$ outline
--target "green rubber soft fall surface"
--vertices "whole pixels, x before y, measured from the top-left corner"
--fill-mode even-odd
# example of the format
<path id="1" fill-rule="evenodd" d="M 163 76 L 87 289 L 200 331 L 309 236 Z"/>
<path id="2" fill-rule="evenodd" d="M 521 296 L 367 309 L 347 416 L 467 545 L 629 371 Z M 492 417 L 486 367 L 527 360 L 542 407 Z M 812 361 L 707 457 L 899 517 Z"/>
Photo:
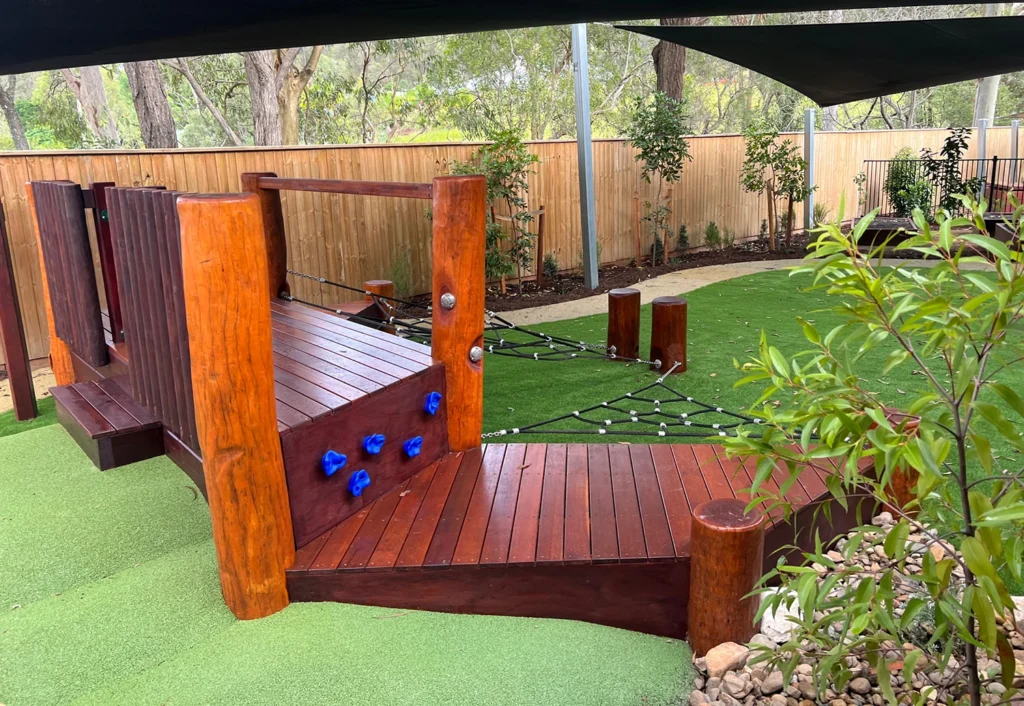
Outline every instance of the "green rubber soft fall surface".
<path id="1" fill-rule="evenodd" d="M 689 650 L 683 642 L 570 621 L 448 615 L 327 603 L 295 604 L 271 618 L 240 623 L 225 608 L 220 594 L 207 505 L 186 476 L 164 457 L 103 473 L 96 470 L 59 425 L 0 438 L 0 704 L 7 706 L 103 705 L 312 704 L 677 704 L 685 701 L 691 679 Z"/>

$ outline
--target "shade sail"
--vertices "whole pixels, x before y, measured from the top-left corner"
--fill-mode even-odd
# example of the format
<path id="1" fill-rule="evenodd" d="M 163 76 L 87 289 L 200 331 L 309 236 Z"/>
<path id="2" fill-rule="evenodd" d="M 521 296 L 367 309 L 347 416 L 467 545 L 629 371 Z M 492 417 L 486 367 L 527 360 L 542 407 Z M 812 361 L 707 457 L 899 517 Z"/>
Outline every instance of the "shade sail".
<path id="1" fill-rule="evenodd" d="M 916 21 L 804 25 L 700 27 L 619 26 L 625 29 L 679 44 L 733 62 L 779 81 L 824 106 L 1016 71 L 1024 69 L 1024 16 Z"/>
<path id="2" fill-rule="evenodd" d="M 797 11 L 818 9 L 887 6 L 892 0 L 520 0 L 514 3 L 482 2 L 475 0 L 182 0 L 166 3 L 131 0 L 0 0 L 3 20 L 0 24 L 0 74 L 126 61 L 286 47 L 591 21 Z M 915 5 L 943 4 L 942 0 L 919 0 Z"/>

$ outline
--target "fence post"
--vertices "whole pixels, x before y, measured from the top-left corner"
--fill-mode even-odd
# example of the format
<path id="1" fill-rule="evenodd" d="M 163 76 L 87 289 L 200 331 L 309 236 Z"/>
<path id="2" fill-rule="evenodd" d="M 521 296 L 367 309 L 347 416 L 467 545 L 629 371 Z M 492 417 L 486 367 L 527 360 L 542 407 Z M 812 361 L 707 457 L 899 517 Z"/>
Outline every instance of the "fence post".
<path id="1" fill-rule="evenodd" d="M 267 252 L 259 197 L 251 194 L 189 195 L 178 198 L 182 248 L 183 280 L 196 419 L 223 595 L 230 610 L 241 620 L 268 616 L 289 605 L 285 572 L 294 560 L 294 539 L 276 413 Z"/>
<path id="2" fill-rule="evenodd" d="M 289 286 L 287 282 L 287 247 L 281 203 L 280 191 L 259 188 L 260 177 L 277 177 L 277 173 L 267 172 L 263 173 L 242 173 L 241 178 L 242 191 L 258 195 L 262 217 L 268 264 L 270 297 L 276 300 L 280 294 L 289 292 Z"/>
<path id="3" fill-rule="evenodd" d="M 76 382 L 73 364 L 69 345 L 57 336 L 46 268 L 34 188 L 30 181 L 25 185 L 29 209 L 39 255 L 39 263 L 44 305 L 46 315 L 49 340 L 49 360 L 57 386 L 69 385 Z"/>
<path id="4" fill-rule="evenodd" d="M 448 437 L 450 451 L 462 451 L 480 446 L 483 427 L 483 342 L 485 311 L 485 243 L 486 181 L 482 175 L 437 177 L 432 182 L 433 266 L 432 293 L 432 357 L 445 365 L 447 408 L 459 411 L 448 418 Z"/>
<path id="5" fill-rule="evenodd" d="M 1016 185 L 1019 172 L 1018 158 L 1019 160 L 1019 136 L 1020 120 L 1012 120 L 1010 128 L 1010 144 L 1012 164 L 1010 177 L 1012 185 Z"/>
<path id="6" fill-rule="evenodd" d="M 813 219 L 814 209 L 814 199 L 815 173 L 814 165 L 815 157 L 815 142 L 816 138 L 815 125 L 815 109 L 806 109 L 804 115 L 804 158 L 806 162 L 806 184 L 810 191 L 804 203 L 804 230 L 809 230 L 816 226 Z"/>
<path id="7" fill-rule="evenodd" d="M 7 375 L 10 382 L 10 391 L 14 406 L 15 420 L 26 421 L 34 418 L 38 415 L 38 411 L 16 285 L 10 245 L 6 228 L 3 207 L 0 203 L 0 341 L 4 355 Z"/>
<path id="8" fill-rule="evenodd" d="M 593 161 L 593 148 L 591 134 L 590 91 L 586 24 L 572 24 L 571 41 L 574 67 L 578 162 L 582 239 L 582 267 L 586 289 L 596 289 L 598 285 L 598 264 Z"/>
<path id="9" fill-rule="evenodd" d="M 977 157 L 979 161 L 979 183 L 978 192 L 975 197 L 980 200 L 983 196 L 987 177 L 986 171 L 987 167 L 987 137 L 988 119 L 982 118 L 977 122 L 978 136 L 978 152 Z"/>

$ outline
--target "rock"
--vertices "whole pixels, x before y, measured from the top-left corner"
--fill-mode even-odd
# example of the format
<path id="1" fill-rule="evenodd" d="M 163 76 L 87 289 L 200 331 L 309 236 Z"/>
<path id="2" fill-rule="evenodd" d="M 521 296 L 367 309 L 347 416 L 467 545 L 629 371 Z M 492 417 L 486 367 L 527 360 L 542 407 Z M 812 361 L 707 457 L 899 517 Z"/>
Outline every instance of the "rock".
<path id="1" fill-rule="evenodd" d="M 756 646 L 764 647 L 771 650 L 775 650 L 778 645 L 776 642 L 762 633 L 756 633 L 750 640 L 748 644 Z"/>
<path id="2" fill-rule="evenodd" d="M 720 689 L 721 685 L 721 677 L 710 677 L 706 683 L 706 690 L 710 691 L 712 689 Z"/>
<path id="3" fill-rule="evenodd" d="M 784 686 L 784 681 L 783 674 L 780 670 L 775 670 L 764 678 L 760 686 L 763 695 L 769 695 L 781 692 Z"/>
<path id="4" fill-rule="evenodd" d="M 735 698 L 740 699 L 746 696 L 752 690 L 752 685 L 750 682 L 734 672 L 729 672 L 724 676 L 722 686 L 723 692 Z"/>
<path id="5" fill-rule="evenodd" d="M 733 642 L 727 642 L 710 649 L 704 657 L 707 667 L 707 672 L 710 677 L 723 677 L 727 672 L 737 670 L 743 667 L 750 653 L 748 648 Z"/>
<path id="6" fill-rule="evenodd" d="M 926 686 L 921 689 L 921 696 L 923 696 L 926 702 L 934 703 L 938 697 L 936 688 L 933 686 Z"/>
<path id="7" fill-rule="evenodd" d="M 789 618 L 799 616 L 798 608 L 796 604 L 796 595 L 792 594 L 793 602 L 789 608 L 782 604 L 773 611 L 767 611 L 762 618 L 761 634 L 778 644 L 786 643 L 791 639 L 796 627 Z M 771 592 L 764 594 L 767 598 Z"/>
<path id="8" fill-rule="evenodd" d="M 781 694 L 775 694 L 771 696 L 771 697 L 769 706 L 788 706 L 788 702 L 786 697 Z"/>
<path id="9" fill-rule="evenodd" d="M 703 657 L 694 659 L 694 666 L 699 672 L 706 673 L 707 669 L 706 659 Z"/>
<path id="10" fill-rule="evenodd" d="M 695 690 L 689 695 L 689 706 L 702 706 L 705 704 L 709 703 L 707 695 L 701 691 Z"/>
<path id="11" fill-rule="evenodd" d="M 932 555 L 936 561 L 941 561 L 945 555 L 945 551 L 941 545 L 936 543 L 929 546 L 929 551 Z"/>
<path id="12" fill-rule="evenodd" d="M 855 694 L 866 695 L 871 692 L 871 684 L 869 680 L 863 677 L 856 677 L 849 682 L 849 690 Z"/>
<path id="13" fill-rule="evenodd" d="M 882 527 L 889 524 L 893 524 L 893 517 L 891 513 L 887 512 L 882 512 L 877 516 L 872 519 L 871 523 L 873 526 Z"/>
<path id="14" fill-rule="evenodd" d="M 1014 614 L 1014 618 L 1016 622 L 1024 627 L 1024 596 L 1014 596 L 1013 599 L 1015 605 Z"/>

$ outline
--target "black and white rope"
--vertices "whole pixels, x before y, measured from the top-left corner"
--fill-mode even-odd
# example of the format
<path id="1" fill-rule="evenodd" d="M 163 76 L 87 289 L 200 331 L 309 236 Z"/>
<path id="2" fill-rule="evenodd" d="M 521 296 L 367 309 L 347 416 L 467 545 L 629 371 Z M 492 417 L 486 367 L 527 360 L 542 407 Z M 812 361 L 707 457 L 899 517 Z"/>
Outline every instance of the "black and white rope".
<path id="1" fill-rule="evenodd" d="M 688 438 L 698 438 L 735 436 L 738 429 L 746 425 L 760 425 L 762 420 L 699 401 L 674 389 L 666 383 L 667 376 L 680 364 L 676 363 L 671 369 L 650 385 L 608 401 L 542 421 L 519 427 L 499 430 L 482 434 L 482 439 L 492 439 L 512 435 L 536 434 L 563 435 L 650 436 Z M 642 405 L 649 406 L 646 410 L 636 409 Z"/>

